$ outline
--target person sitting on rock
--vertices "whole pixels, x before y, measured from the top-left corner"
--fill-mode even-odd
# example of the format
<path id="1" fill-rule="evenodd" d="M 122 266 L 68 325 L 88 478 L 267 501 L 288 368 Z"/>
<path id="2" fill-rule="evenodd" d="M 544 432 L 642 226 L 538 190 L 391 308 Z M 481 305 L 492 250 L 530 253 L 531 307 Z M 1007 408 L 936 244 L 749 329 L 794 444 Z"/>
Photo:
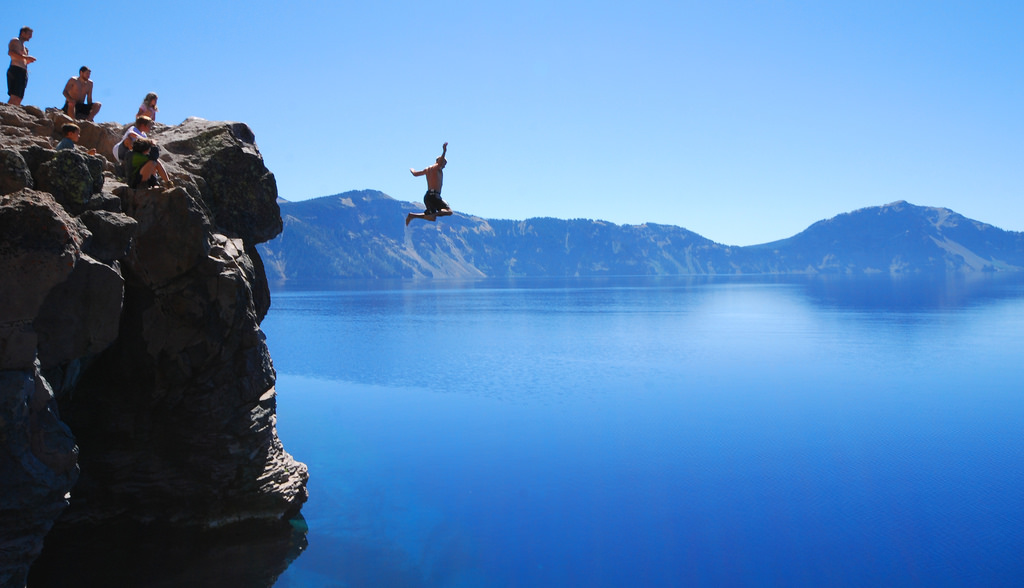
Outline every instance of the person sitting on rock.
<path id="1" fill-rule="evenodd" d="M 129 159 L 132 152 L 133 145 L 136 140 L 142 138 L 147 138 L 152 126 L 152 119 L 147 116 L 138 116 L 133 127 L 132 125 L 124 134 L 121 140 L 113 147 L 113 153 L 115 160 L 121 165 L 124 172 L 124 177 L 126 181 L 130 179 L 130 164 Z"/>
<path id="2" fill-rule="evenodd" d="M 62 126 L 62 133 L 65 137 L 56 145 L 56 150 L 74 149 L 75 145 L 79 139 L 80 135 L 80 127 L 77 125 L 69 123 Z"/>
<path id="3" fill-rule="evenodd" d="M 128 186 L 132 188 L 147 187 L 155 187 L 159 185 L 157 175 L 161 179 L 165 187 L 170 187 L 171 183 L 159 159 L 159 150 L 152 140 L 145 138 L 141 138 L 134 141 L 130 158 L 130 170 Z"/>
<path id="4" fill-rule="evenodd" d="M 87 66 L 81 66 L 79 76 L 69 79 L 64 89 L 63 94 L 66 100 L 63 109 L 67 116 L 74 119 L 93 121 L 95 116 L 101 108 L 101 103 L 92 101 L 93 83 L 90 79 L 91 71 Z"/>
<path id="5" fill-rule="evenodd" d="M 158 111 L 157 105 L 158 95 L 154 91 L 146 94 L 138 110 L 137 117 L 146 116 L 155 121 L 157 111 Z"/>
<path id="6" fill-rule="evenodd" d="M 79 126 L 72 123 L 62 125 L 62 133 L 64 137 L 56 147 L 57 151 L 70 149 L 73 150 L 80 139 L 81 130 Z M 87 153 L 90 155 L 95 155 L 96 151 L 95 149 L 89 149 Z"/>

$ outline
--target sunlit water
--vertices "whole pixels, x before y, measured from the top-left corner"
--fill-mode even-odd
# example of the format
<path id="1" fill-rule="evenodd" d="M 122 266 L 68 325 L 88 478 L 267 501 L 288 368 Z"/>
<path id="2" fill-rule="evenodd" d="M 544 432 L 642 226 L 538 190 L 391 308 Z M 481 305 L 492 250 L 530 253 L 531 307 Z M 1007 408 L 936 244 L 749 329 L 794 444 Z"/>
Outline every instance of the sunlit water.
<path id="1" fill-rule="evenodd" d="M 278 374 L 278 431 L 289 453 L 309 465 L 308 548 L 279 579 L 277 587 L 422 586 L 1020 586 L 1024 580 L 1024 279 L 993 278 L 942 281 L 871 279 L 656 279 L 391 283 L 357 281 L 332 290 L 275 292 L 271 311 L 263 325 Z"/>

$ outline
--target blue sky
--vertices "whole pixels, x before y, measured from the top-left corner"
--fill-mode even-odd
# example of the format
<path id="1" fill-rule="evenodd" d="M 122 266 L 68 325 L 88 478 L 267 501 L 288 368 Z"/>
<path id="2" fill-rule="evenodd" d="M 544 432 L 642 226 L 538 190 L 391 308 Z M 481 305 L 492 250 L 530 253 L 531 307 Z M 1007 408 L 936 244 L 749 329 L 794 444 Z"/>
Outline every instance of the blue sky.
<path id="1" fill-rule="evenodd" d="M 444 197 L 457 211 L 489 218 L 590 218 L 625 224 L 652 222 L 682 226 L 720 243 L 746 245 L 790 237 L 817 220 L 898 200 L 943 207 L 1008 230 L 1024 231 L 1024 2 L 893 1 L 672 1 L 368 2 L 178 2 L 24 2 L 4 8 L 2 20 L 8 40 L 25 24 L 35 29 L 26 105 L 60 106 L 63 83 L 84 64 L 92 68 L 101 121 L 129 122 L 146 91 L 160 93 L 159 123 L 176 124 L 188 117 L 248 122 L 284 199 L 300 200 L 357 189 L 378 189 L 400 200 L 420 202 L 426 184 L 407 170 L 429 165 L 449 141 Z"/>

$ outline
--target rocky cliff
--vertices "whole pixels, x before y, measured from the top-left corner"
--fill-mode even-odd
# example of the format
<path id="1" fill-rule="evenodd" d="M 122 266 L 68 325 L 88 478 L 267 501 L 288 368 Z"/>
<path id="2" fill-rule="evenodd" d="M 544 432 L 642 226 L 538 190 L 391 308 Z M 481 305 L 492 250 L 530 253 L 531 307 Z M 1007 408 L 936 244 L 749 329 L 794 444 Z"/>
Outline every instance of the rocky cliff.
<path id="1" fill-rule="evenodd" d="M 275 180 L 263 164 L 251 131 L 243 124 L 190 119 L 177 126 L 157 126 L 153 135 L 162 147 L 161 158 L 174 187 L 132 190 L 116 179 L 110 151 L 123 132 L 121 125 L 81 123 L 81 148 L 97 148 L 97 157 L 80 150 L 54 152 L 63 118 L 58 112 L 0 104 L 0 586 L 22 586 L 54 523 L 67 534 L 78 528 L 131 524 L 206 529 L 262 520 L 280 520 L 296 513 L 306 498 L 307 469 L 285 451 L 276 434 L 275 372 L 259 325 L 271 301 L 256 244 L 274 238 L 282 229 Z"/>

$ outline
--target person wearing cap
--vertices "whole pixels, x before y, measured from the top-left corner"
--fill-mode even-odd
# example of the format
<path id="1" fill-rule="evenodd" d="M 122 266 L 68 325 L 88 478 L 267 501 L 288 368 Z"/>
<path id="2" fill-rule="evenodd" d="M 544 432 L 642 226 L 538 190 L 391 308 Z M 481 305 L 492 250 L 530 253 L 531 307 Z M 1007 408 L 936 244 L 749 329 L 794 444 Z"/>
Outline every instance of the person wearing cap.
<path id="1" fill-rule="evenodd" d="M 453 214 L 449 205 L 441 197 L 441 190 L 443 182 L 443 170 L 446 165 L 446 159 L 447 141 L 443 145 L 442 154 L 435 159 L 435 164 L 421 170 L 410 169 L 413 176 L 426 176 L 428 190 L 423 199 L 426 209 L 424 213 L 408 213 L 405 222 L 407 226 L 415 217 L 435 223 L 438 216 L 448 216 Z"/>

